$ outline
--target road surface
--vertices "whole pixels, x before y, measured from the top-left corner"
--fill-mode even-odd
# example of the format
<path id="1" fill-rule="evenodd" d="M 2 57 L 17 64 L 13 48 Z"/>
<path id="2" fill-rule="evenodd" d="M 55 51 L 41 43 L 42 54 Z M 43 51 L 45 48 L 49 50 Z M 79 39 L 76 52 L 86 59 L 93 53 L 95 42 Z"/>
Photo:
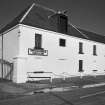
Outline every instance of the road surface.
<path id="1" fill-rule="evenodd" d="M 82 89 L 82 88 L 71 91 L 61 92 L 57 92 L 41 93 L 35 93 L 37 94 L 27 96 L 21 97 L 14 99 L 2 100 L 0 101 L 0 105 L 105 105 L 105 86 L 101 86 L 99 87 L 95 87 Z"/>

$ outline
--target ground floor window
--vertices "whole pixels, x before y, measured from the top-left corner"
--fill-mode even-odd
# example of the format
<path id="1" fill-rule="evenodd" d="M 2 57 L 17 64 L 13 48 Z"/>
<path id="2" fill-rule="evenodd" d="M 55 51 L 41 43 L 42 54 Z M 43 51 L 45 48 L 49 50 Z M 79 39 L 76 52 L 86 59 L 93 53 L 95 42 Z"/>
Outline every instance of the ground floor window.
<path id="1" fill-rule="evenodd" d="M 83 72 L 83 60 L 79 60 L 79 72 Z"/>

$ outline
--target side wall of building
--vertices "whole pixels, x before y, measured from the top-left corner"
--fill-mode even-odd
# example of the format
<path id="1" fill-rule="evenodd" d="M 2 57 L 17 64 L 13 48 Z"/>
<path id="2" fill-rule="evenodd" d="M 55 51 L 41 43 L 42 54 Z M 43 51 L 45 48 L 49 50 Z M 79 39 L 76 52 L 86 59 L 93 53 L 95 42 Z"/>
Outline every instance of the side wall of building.
<path id="1" fill-rule="evenodd" d="M 22 77 L 22 75 L 18 82 L 23 82 L 24 80 L 26 81 L 27 76 L 27 72 L 42 71 L 48 72 L 52 72 L 57 74 L 61 74 L 64 72 L 65 72 L 71 75 L 75 75 L 75 76 L 80 74 L 79 71 L 79 60 L 83 60 L 83 69 L 85 74 L 93 74 L 93 70 L 99 70 L 96 72 L 101 74 L 104 72 L 105 68 L 105 63 L 104 65 L 105 59 L 105 44 L 100 43 L 83 39 L 70 36 L 54 32 L 44 30 L 36 28 L 34 28 L 26 26 L 20 26 L 20 32 L 21 30 L 20 37 L 20 48 L 19 53 L 21 57 L 21 58 L 17 59 L 22 63 L 18 67 L 22 68 L 19 70 L 18 71 L 18 75 L 23 74 L 26 75 Z M 42 48 L 44 48 L 44 50 L 48 50 L 48 56 L 42 56 L 32 55 L 28 55 L 28 48 L 34 48 L 35 44 L 35 34 L 39 34 L 42 35 Z M 66 41 L 66 46 L 64 47 L 59 46 L 59 39 L 65 39 Z M 84 54 L 79 54 L 79 42 L 82 42 L 83 44 L 83 50 Z M 96 45 L 96 48 L 97 56 L 93 55 L 93 45 Z M 24 70 L 22 70 L 23 67 Z"/>
<path id="2" fill-rule="evenodd" d="M 1 60 L 2 52 L 2 37 L 0 35 L 0 58 Z"/>
<path id="3" fill-rule="evenodd" d="M 19 34 L 19 27 L 17 27 L 13 29 L 4 34 L 3 39 L 3 56 L 4 60 L 6 60 L 10 62 L 13 62 L 13 58 L 14 58 L 18 55 L 19 47 L 19 38 L 18 40 Z"/>
<path id="4" fill-rule="evenodd" d="M 3 33 L 3 59 L 11 63 L 14 63 L 14 59 L 17 55 L 18 57 L 19 46 L 19 42 L 18 38 L 19 32 L 19 27 L 18 26 L 16 27 L 12 28 L 14 29 L 8 30 L 8 31 Z M 4 71 L 3 75 L 4 79 L 8 74 L 9 77 L 8 73 L 10 72 L 10 67 L 8 65 L 4 65 L 3 68 L 3 73 Z M 16 76 L 16 72 L 12 72 L 15 73 L 12 75 Z M 0 44 L 0 49 L 1 49 L 1 45 L 2 44 Z M 1 72 L 1 68 L 0 66 L 0 70 Z M 0 35 L 0 39 L 1 39 L 1 37 Z M 1 52 L 0 50 L 0 54 L 1 54 Z M 1 40 L 0 41 L 0 42 L 1 43 Z M 1 74 L 0 76 L 1 78 Z"/>
<path id="5" fill-rule="evenodd" d="M 2 37 L 0 35 L 0 60 L 2 57 Z M 1 62 L 0 64 L 0 71 L 1 71 L 2 67 L 1 69 Z M 1 78 L 1 74 L 3 73 L 0 72 L 0 76 Z"/>

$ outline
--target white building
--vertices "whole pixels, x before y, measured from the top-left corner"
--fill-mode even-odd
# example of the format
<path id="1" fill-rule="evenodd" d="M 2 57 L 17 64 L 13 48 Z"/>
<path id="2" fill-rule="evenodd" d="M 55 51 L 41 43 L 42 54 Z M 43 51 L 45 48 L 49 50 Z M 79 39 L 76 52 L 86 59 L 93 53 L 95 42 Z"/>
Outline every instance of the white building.
<path id="1" fill-rule="evenodd" d="M 28 79 L 27 73 L 30 72 L 36 72 L 36 74 L 32 74 L 33 76 L 38 78 L 40 79 L 49 77 L 51 73 L 49 72 L 52 72 L 59 75 L 64 73 L 67 74 L 77 76 L 82 72 L 84 74 L 90 74 L 92 75 L 94 70 L 97 70 L 97 74 L 103 74 L 103 73 L 105 69 L 105 36 L 100 35 L 90 32 L 77 28 L 72 25 L 68 23 L 68 17 L 62 13 L 58 12 L 58 13 L 52 10 L 47 8 L 33 3 L 32 5 L 27 8 L 18 16 L 10 23 L 6 26 L 0 31 L 1 35 L 0 38 L 2 39 L 3 36 L 3 44 L 2 42 L 3 47 L 1 47 L 3 50 L 3 59 L 11 63 L 13 63 L 13 74 L 12 78 L 13 82 L 19 83 L 26 82 Z M 9 74 L 10 70 L 5 73 L 3 77 L 7 76 Z M 5 71 L 5 66 L 3 66 L 3 71 Z M 38 72 L 45 72 L 47 73 L 42 73 L 38 74 Z M 57 76 L 53 75 L 53 79 Z M 0 76 L 2 76 L 2 73 L 0 73 Z"/>

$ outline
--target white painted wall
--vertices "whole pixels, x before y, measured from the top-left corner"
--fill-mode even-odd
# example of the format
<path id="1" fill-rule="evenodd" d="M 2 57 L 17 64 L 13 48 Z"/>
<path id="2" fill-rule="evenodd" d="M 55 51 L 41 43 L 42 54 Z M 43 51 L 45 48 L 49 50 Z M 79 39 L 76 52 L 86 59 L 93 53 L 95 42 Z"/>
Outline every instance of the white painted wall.
<path id="1" fill-rule="evenodd" d="M 13 62 L 13 58 L 17 56 L 18 55 L 19 47 L 19 42 L 18 38 L 19 32 L 18 34 L 19 30 L 19 27 L 17 27 L 13 29 L 4 34 L 3 39 L 3 47 L 4 51 L 3 52 L 3 56 L 4 60 L 6 60 L 10 62 Z"/>
<path id="2" fill-rule="evenodd" d="M 13 29 L 9 30 L 8 31 L 8 32 L 3 33 L 3 59 L 11 63 L 14 63 L 14 59 L 17 55 L 18 57 L 19 45 L 19 41 L 18 37 L 19 33 L 18 34 L 19 30 L 19 27 L 14 27 Z M 10 68 L 6 65 L 5 64 L 3 68 L 4 74 L 4 78 L 8 73 L 9 71 L 10 73 Z M 15 69 L 13 73 L 13 78 L 15 81 L 16 78 L 16 74 L 17 76 L 16 71 L 18 69 Z M 1 42 L 1 35 L 0 38 L 0 58 L 1 56 L 1 45 L 2 47 Z M 0 66 L 0 72 L 1 70 L 1 64 Z M 1 71 L 0 73 L 1 74 Z M 0 76 L 1 78 L 1 75 Z"/>
<path id="3" fill-rule="evenodd" d="M 18 77 L 20 77 L 18 81 L 19 82 L 25 82 L 26 80 L 26 76 L 27 72 L 38 71 L 46 71 L 53 72 L 59 74 L 63 72 L 67 72 L 72 75 L 77 75 L 80 73 L 78 72 L 79 66 L 79 60 L 83 60 L 84 65 L 83 63 L 84 72 L 88 74 L 92 74 L 94 69 L 98 70 L 98 73 L 103 73 L 105 69 L 105 63 L 104 65 L 105 59 L 105 45 L 97 42 L 87 40 L 74 37 L 54 32 L 48 31 L 42 29 L 34 28 L 27 26 L 20 25 L 20 29 L 19 46 L 19 55 L 18 60 L 21 60 L 21 63 L 17 62 L 19 63 L 18 67 L 18 71 L 17 75 L 23 74 L 22 75 Z M 35 33 L 42 34 L 42 47 L 46 50 L 48 50 L 48 56 L 42 56 L 32 55 L 28 55 L 28 48 L 33 48 L 35 43 Z M 59 44 L 59 39 L 62 38 L 66 39 L 66 47 L 60 47 Z M 84 54 L 78 54 L 79 50 L 79 42 L 83 42 L 83 46 Z M 96 45 L 97 47 L 97 55 L 99 56 L 93 56 L 93 45 Z"/>

